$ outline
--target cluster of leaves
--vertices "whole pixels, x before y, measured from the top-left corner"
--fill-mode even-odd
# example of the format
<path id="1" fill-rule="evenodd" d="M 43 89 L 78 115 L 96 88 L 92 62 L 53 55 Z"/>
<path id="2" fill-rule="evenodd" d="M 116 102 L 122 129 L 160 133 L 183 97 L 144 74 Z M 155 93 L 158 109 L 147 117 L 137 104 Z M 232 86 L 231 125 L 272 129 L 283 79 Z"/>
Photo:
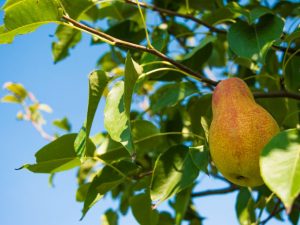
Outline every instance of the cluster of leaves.
<path id="1" fill-rule="evenodd" d="M 192 225 L 202 224 L 203 219 L 194 207 L 194 198 L 211 192 L 194 193 L 200 172 L 222 180 L 210 159 L 207 133 L 211 119 L 211 92 L 214 86 L 201 82 L 202 78 L 181 69 L 185 67 L 214 79 L 214 72 L 219 80 L 233 75 L 244 79 L 253 91 L 269 92 L 274 91 L 292 91 L 297 93 L 300 87 L 299 56 L 299 44 L 300 31 L 294 23 L 299 15 L 300 4 L 287 1 L 272 2 L 248 1 L 242 5 L 235 1 L 214 1 L 196 0 L 164 1 L 154 0 L 150 3 L 133 1 L 45 0 L 7 0 L 3 8 L 5 13 L 4 25 L 0 26 L 0 43 L 11 43 L 16 35 L 32 32 L 41 25 L 52 22 L 59 24 L 55 33 L 57 40 L 51 45 L 55 63 L 63 60 L 80 41 L 82 32 L 92 34 L 91 45 L 110 44 L 110 50 L 102 54 L 97 63 L 98 69 L 89 75 L 89 94 L 87 116 L 80 131 L 59 136 L 36 153 L 36 163 L 22 166 L 33 172 L 51 174 L 78 167 L 78 190 L 75 198 L 83 204 L 83 215 L 104 196 L 110 193 L 112 198 L 119 199 L 119 211 L 124 215 L 131 209 L 137 221 L 142 225 L 179 224 L 185 219 Z M 274 116 L 282 130 L 264 149 L 261 156 L 261 166 L 262 176 L 267 186 L 255 188 L 255 199 L 249 190 L 235 186 L 225 181 L 230 187 L 223 192 L 238 191 L 236 210 L 240 224 L 264 223 L 273 217 L 282 220 L 281 211 L 286 207 L 291 222 L 296 225 L 299 219 L 300 159 L 299 103 L 294 99 L 259 99 L 258 102 Z M 5 86 L 11 93 L 1 100 L 19 103 L 23 106 L 29 94 L 20 84 L 10 84 Z M 105 98 L 104 122 L 106 131 L 90 136 L 95 113 L 101 98 Z M 109 208 L 102 218 L 102 224 L 117 224 L 118 212 Z M 156 206 L 167 199 L 175 213 L 157 211 Z M 29 121 L 40 121 L 42 105 L 31 99 L 35 107 L 33 115 L 38 115 L 38 119 L 29 117 Z M 64 119 L 53 123 L 70 133 L 70 123 Z M 137 47 L 146 43 L 149 49 L 157 49 L 163 57 Z M 167 59 L 174 57 L 183 67 L 179 68 Z M 82 26 L 66 21 L 66 17 L 81 22 Z M 264 221 L 260 218 L 265 210 L 271 216 Z M 116 45 L 115 39 L 125 41 Z"/>

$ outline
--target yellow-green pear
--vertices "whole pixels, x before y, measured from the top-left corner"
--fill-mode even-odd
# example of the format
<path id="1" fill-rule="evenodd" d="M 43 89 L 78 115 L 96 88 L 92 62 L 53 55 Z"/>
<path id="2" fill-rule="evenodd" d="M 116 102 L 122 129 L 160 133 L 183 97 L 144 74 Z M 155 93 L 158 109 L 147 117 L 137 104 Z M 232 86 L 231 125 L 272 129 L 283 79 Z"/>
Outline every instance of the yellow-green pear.
<path id="1" fill-rule="evenodd" d="M 275 120 L 266 110 L 256 103 L 250 90 L 244 81 L 238 78 L 230 78 L 220 82 L 217 86 L 213 93 L 212 104 L 213 119 L 209 131 L 209 145 L 212 158 L 215 165 L 225 178 L 237 185 L 252 187 L 262 185 L 263 181 L 260 175 L 259 162 L 260 153 L 263 148 L 270 140 L 273 136 L 279 132 L 279 127 Z"/>

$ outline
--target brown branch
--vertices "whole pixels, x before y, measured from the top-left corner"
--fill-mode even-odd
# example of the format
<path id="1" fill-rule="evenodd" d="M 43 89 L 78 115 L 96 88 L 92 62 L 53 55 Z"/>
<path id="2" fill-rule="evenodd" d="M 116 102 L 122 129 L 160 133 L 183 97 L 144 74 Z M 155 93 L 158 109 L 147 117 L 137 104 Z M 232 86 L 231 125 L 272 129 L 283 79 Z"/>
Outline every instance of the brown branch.
<path id="1" fill-rule="evenodd" d="M 209 85 L 216 86 L 218 82 L 210 79 L 199 73 L 194 71 L 188 67 L 170 58 L 156 49 L 149 48 L 145 46 L 140 45 L 129 42 L 116 38 L 105 33 L 83 24 L 67 16 L 63 16 L 63 20 L 64 19 L 72 24 L 79 29 L 84 30 L 95 35 L 105 39 L 109 41 L 113 44 L 117 46 L 123 47 L 140 50 L 151 54 L 157 56 L 162 59 L 170 63 L 179 69 L 199 79 L 203 82 Z M 254 93 L 254 98 L 289 98 L 293 99 L 300 100 L 300 93 L 294 93 L 284 90 L 279 91 L 269 92 L 268 93 L 258 92 Z"/>
<path id="2" fill-rule="evenodd" d="M 192 15 L 179 13 L 177 12 L 162 8 L 142 2 L 139 2 L 139 5 L 144 8 L 150 9 L 167 15 L 179 17 L 191 20 L 197 23 L 206 27 L 213 32 L 226 34 L 227 32 L 227 31 L 220 29 L 217 28 L 197 18 Z M 137 5 L 138 4 L 134 1 L 130 0 L 125 0 L 125 2 L 133 5 Z"/>
<path id="3" fill-rule="evenodd" d="M 254 97 L 257 98 L 289 98 L 297 100 L 300 100 L 300 93 L 296 93 L 282 90 L 283 91 L 272 91 L 267 93 L 261 92 L 257 92 L 253 93 Z"/>
<path id="4" fill-rule="evenodd" d="M 279 208 L 280 204 L 280 201 L 278 201 L 274 207 L 272 211 L 267 218 L 263 220 L 258 224 L 263 225 L 265 224 L 279 213 L 285 209 L 284 207 Z"/>
<path id="5" fill-rule="evenodd" d="M 138 180 L 143 178 L 147 176 L 151 176 L 153 173 L 153 171 L 145 171 L 147 172 L 143 172 L 135 176 L 134 175 L 134 179 Z"/>
<path id="6" fill-rule="evenodd" d="M 62 18 L 69 22 L 74 26 L 82 30 L 84 30 L 95 35 L 96 35 L 109 41 L 113 44 L 117 46 L 140 50 L 151 54 L 157 56 L 162 59 L 170 63 L 179 69 L 199 79 L 206 84 L 216 86 L 218 82 L 212 80 L 205 77 L 199 73 L 194 71 L 188 67 L 170 58 L 159 51 L 155 49 L 136 44 L 119 39 L 109 35 L 105 33 L 88 26 L 81 23 L 67 16 L 63 15 Z"/>
<path id="7" fill-rule="evenodd" d="M 218 33 L 227 34 L 227 31 L 222 29 L 217 28 L 194 16 L 189 14 L 184 14 L 180 13 L 170 10 L 158 7 L 154 5 L 146 4 L 148 3 L 139 2 L 139 5 L 142 7 L 165 14 L 171 16 L 179 17 L 191 20 L 195 22 L 208 28 L 210 31 Z M 277 51 L 287 52 L 291 54 L 295 53 L 297 50 L 295 49 L 282 47 L 280 46 L 272 45 L 272 48 Z M 130 0 L 125 0 L 125 2 L 133 5 L 137 5 L 138 4 L 134 1 Z M 300 52 L 298 52 L 297 55 L 300 55 Z"/>
<path id="8" fill-rule="evenodd" d="M 234 185 L 232 185 L 227 188 L 211 190 L 207 190 L 205 191 L 192 193 L 191 197 L 201 197 L 211 195 L 221 194 L 230 193 L 235 191 L 239 189 Z"/>
<path id="9" fill-rule="evenodd" d="M 272 45 L 272 48 L 277 51 L 286 52 L 290 54 L 294 54 L 295 53 L 297 54 L 295 55 L 300 55 L 300 52 L 296 53 L 296 52 L 297 50 L 298 49 L 291 48 L 287 48 L 280 46 Z"/>

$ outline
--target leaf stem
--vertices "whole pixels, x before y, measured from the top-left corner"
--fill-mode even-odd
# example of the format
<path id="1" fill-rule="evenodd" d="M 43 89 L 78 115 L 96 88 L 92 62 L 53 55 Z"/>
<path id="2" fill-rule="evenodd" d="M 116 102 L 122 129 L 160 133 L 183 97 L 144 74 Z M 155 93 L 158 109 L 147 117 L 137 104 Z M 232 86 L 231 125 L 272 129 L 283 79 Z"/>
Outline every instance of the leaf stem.
<path id="1" fill-rule="evenodd" d="M 238 188 L 238 187 L 234 185 L 232 185 L 226 188 L 212 190 L 208 190 L 200 192 L 196 192 L 191 194 L 192 197 L 201 197 L 211 195 L 224 194 L 233 192 L 239 189 Z"/>

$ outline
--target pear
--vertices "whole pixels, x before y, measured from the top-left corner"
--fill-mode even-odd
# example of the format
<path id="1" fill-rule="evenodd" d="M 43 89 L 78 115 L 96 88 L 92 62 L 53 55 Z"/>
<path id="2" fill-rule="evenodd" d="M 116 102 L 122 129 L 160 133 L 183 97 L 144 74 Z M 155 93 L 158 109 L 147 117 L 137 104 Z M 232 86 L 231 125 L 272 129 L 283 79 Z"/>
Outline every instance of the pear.
<path id="1" fill-rule="evenodd" d="M 279 126 L 272 116 L 263 108 L 255 102 L 253 95 L 244 81 L 238 78 L 230 78 L 220 82 L 214 90 L 212 100 L 212 105 L 213 119 L 209 131 L 209 144 L 211 156 L 214 163 L 217 168 L 223 175 L 227 179 L 231 182 L 237 185 L 251 187 L 263 185 L 263 181 L 260 175 L 259 162 L 260 153 L 264 147 L 270 140 L 275 135 L 279 132 Z"/>

